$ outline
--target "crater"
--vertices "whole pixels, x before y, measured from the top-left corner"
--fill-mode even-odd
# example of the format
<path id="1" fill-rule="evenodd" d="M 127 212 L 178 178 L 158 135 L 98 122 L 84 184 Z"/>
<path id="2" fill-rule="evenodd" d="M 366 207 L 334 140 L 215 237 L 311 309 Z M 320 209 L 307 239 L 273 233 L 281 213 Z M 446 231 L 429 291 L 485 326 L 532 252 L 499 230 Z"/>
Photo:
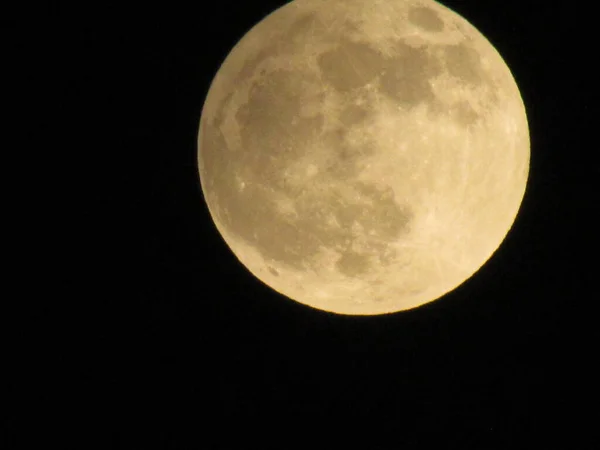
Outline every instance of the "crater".
<path id="1" fill-rule="evenodd" d="M 234 82 L 234 86 L 242 84 L 248 82 L 255 74 L 258 67 L 265 61 L 275 55 L 277 51 L 275 47 L 269 45 L 268 47 L 261 49 L 255 57 L 251 58 L 246 61 L 237 75 Z"/>
<path id="2" fill-rule="evenodd" d="M 412 217 L 411 211 L 406 208 L 401 206 L 396 202 L 393 190 L 389 187 L 381 188 L 374 185 L 361 182 L 355 182 L 356 189 L 369 201 L 370 205 L 366 213 L 360 218 L 359 222 L 365 230 L 369 230 L 369 234 L 379 239 L 388 240 L 394 240 L 399 237 L 403 230 L 407 230 Z"/>
<path id="3" fill-rule="evenodd" d="M 370 264 L 368 255 L 351 251 L 343 253 L 336 263 L 336 267 L 339 272 L 347 276 L 352 277 L 363 274 L 369 271 Z"/>
<path id="4" fill-rule="evenodd" d="M 436 32 L 441 32 L 444 28 L 444 22 L 440 18 L 438 14 L 433 10 L 429 8 L 420 6 L 421 7 L 415 7 L 410 10 L 408 14 L 408 20 L 415 25 L 427 31 Z"/>
<path id="5" fill-rule="evenodd" d="M 366 43 L 348 41 L 343 39 L 338 46 L 331 50 L 325 52 L 318 56 L 317 62 L 325 80 L 339 92 L 344 92 L 364 86 L 371 81 L 380 73 L 384 66 L 385 60 L 381 54 Z"/>
<path id="6" fill-rule="evenodd" d="M 348 127 L 338 127 L 326 133 L 323 137 L 323 141 L 330 156 L 327 160 L 324 169 L 328 176 L 343 182 L 350 179 L 354 179 L 361 171 L 366 160 L 376 152 L 375 147 L 371 142 L 353 143 L 349 137 L 349 132 Z"/>
<path id="7" fill-rule="evenodd" d="M 440 102 L 432 104 L 429 110 L 432 118 L 444 117 L 448 117 L 460 126 L 468 127 L 478 122 L 481 118 L 481 114 L 474 109 L 469 102 L 465 100 L 461 100 L 449 105 Z"/>
<path id="8" fill-rule="evenodd" d="M 350 105 L 341 112 L 339 119 L 342 124 L 348 127 L 362 123 L 369 116 L 369 112 L 364 106 L 356 105 Z"/>
<path id="9" fill-rule="evenodd" d="M 234 91 L 231 91 L 223 98 L 213 118 L 212 122 L 215 127 L 219 128 L 222 124 L 225 118 L 225 111 L 234 94 Z"/>
<path id="10" fill-rule="evenodd" d="M 402 106 L 410 108 L 424 102 L 429 102 L 436 98 L 428 80 L 442 72 L 441 68 L 436 60 L 430 57 L 426 48 L 415 48 L 399 41 L 396 46 L 397 56 L 389 61 L 380 81 L 380 91 Z"/>
<path id="11" fill-rule="evenodd" d="M 450 112 L 455 121 L 461 125 L 466 126 L 472 125 L 477 122 L 480 118 L 480 116 L 473 108 L 469 103 L 465 101 L 461 101 L 452 106 Z"/>
<path id="12" fill-rule="evenodd" d="M 214 126 L 203 123 L 202 134 L 202 140 L 200 144 L 200 157 L 202 164 L 206 169 L 201 175 L 203 180 L 211 191 L 219 179 L 219 175 L 227 172 L 227 166 L 232 156 L 228 148 L 225 140 L 221 132 Z"/>
<path id="13" fill-rule="evenodd" d="M 316 13 L 312 12 L 303 15 L 291 24 L 286 33 L 286 39 L 294 40 L 300 37 L 304 37 L 308 36 L 317 32 L 322 32 L 326 29 L 319 20 Z"/>
<path id="14" fill-rule="evenodd" d="M 476 50 L 464 44 L 444 46 L 444 59 L 446 68 L 451 75 L 463 82 L 467 84 L 480 85 L 483 80 L 483 70 L 481 65 L 480 56 Z"/>
<path id="15" fill-rule="evenodd" d="M 385 247 L 387 248 L 381 249 L 381 250 L 378 254 L 379 263 L 385 266 L 390 265 L 395 259 L 397 255 L 397 251 L 396 250 L 389 247 Z"/>
<path id="16" fill-rule="evenodd" d="M 278 70 L 269 74 L 263 81 L 252 86 L 247 103 L 240 107 L 235 116 L 241 130 L 240 134 L 245 151 L 243 157 L 236 164 L 242 164 L 256 173 L 261 173 L 263 177 L 266 171 L 281 171 L 287 162 L 302 155 L 307 145 L 320 131 L 324 123 L 324 118 L 320 115 L 305 118 L 300 115 L 302 105 L 306 103 L 305 86 L 306 81 L 303 75 L 284 70 Z"/>

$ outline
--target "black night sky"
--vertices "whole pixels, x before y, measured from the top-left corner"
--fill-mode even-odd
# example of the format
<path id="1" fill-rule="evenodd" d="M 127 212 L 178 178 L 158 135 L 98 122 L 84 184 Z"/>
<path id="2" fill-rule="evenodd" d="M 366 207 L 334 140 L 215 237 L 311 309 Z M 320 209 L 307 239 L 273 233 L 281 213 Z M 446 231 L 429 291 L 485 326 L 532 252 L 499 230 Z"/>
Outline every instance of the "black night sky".
<path id="1" fill-rule="evenodd" d="M 597 143 L 586 138 L 593 123 L 591 55 L 598 55 L 586 11 L 550 1 L 448 0 L 443 3 L 468 19 L 494 44 L 513 72 L 527 108 L 532 146 L 530 179 L 519 217 L 501 248 L 473 278 L 440 300 L 411 311 L 376 317 L 336 316 L 289 301 L 258 281 L 239 263 L 215 229 L 202 195 L 196 165 L 196 139 L 201 108 L 212 78 L 226 55 L 247 30 L 284 1 L 221 1 L 178 8 L 167 3 L 154 7 L 93 9 L 90 5 L 59 11 L 52 33 L 60 55 L 49 70 L 62 74 L 61 96 L 76 109 L 69 125 L 78 152 L 64 164 L 66 201 L 62 239 L 54 243 L 70 267 L 60 271 L 56 300 L 44 299 L 32 337 L 34 370 L 27 372 L 29 407 L 9 415 L 5 425 L 7 449 L 34 438 L 59 448 L 187 449 L 312 448 L 411 449 L 495 449 L 540 448 L 556 443 L 591 442 L 582 412 L 591 393 L 584 385 L 595 352 L 588 349 L 590 329 L 583 323 L 599 293 L 591 289 L 598 248 L 594 218 L 599 212 Z M 36 425 L 19 431 L 19 418 Z"/>

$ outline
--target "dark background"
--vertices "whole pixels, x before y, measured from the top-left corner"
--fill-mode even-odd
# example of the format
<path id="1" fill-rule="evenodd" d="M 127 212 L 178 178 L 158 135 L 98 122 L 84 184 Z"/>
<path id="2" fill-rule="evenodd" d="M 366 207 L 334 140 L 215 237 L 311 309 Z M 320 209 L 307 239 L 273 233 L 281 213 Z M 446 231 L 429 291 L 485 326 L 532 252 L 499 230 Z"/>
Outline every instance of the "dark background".
<path id="1" fill-rule="evenodd" d="M 308 308 L 275 293 L 252 276 L 231 253 L 213 225 L 201 191 L 197 170 L 196 141 L 201 108 L 211 81 L 229 50 L 253 25 L 283 1 L 222 1 L 191 6 L 93 7 L 89 4 L 48 10 L 48 20 L 38 38 L 39 70 L 57 77 L 58 102 L 45 107 L 69 114 L 59 128 L 62 138 L 51 149 L 60 167 L 54 178 L 59 191 L 41 227 L 51 224 L 55 230 L 42 257 L 50 281 L 43 295 L 31 300 L 33 327 L 19 330 L 14 341 L 29 345 L 15 383 L 7 387 L 20 399 L 3 417 L 5 448 L 28 447 L 32 438 L 64 448 L 193 449 L 281 448 L 450 449 L 513 449 L 595 442 L 587 410 L 593 403 L 590 370 L 597 355 L 588 321 L 599 293 L 591 286 L 597 265 L 598 161 L 593 109 L 597 41 L 589 11 L 560 2 L 447 0 L 443 3 L 468 19 L 494 44 L 511 69 L 527 106 L 532 146 L 530 179 L 519 217 L 500 249 L 474 277 L 441 299 L 412 311 L 377 317 L 340 316 Z"/>

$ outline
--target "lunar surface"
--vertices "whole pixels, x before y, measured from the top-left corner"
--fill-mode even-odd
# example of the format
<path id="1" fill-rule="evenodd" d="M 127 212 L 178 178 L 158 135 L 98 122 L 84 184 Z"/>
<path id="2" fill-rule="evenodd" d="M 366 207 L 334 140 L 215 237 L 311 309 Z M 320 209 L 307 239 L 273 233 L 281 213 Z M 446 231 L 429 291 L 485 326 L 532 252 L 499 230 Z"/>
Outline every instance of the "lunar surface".
<path id="1" fill-rule="evenodd" d="M 410 309 L 442 297 L 473 275 L 499 247 L 514 222 L 525 191 L 529 165 L 529 135 L 525 111 L 517 85 L 503 59 L 479 31 L 451 10 L 431 0 L 295 0 L 270 14 L 247 33 L 227 56 L 212 82 L 201 115 L 198 150 L 200 183 L 214 223 L 233 253 L 259 280 L 292 300 L 329 312 L 356 315 L 384 314 Z"/>

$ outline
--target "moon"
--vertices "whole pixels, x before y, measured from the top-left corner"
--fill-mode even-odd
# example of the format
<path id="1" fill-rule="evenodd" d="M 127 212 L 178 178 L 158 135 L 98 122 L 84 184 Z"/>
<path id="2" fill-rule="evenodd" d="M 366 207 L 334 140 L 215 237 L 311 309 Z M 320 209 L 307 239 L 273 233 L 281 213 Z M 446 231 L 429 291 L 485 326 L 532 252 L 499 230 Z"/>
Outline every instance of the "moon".
<path id="1" fill-rule="evenodd" d="M 471 277 L 498 249 L 516 218 L 526 188 L 530 154 L 528 123 L 519 89 L 506 63 L 488 40 L 461 16 L 433 0 L 295 0 L 277 9 L 252 28 L 231 50 L 214 77 L 202 110 L 198 140 L 198 167 L 201 187 L 214 224 L 233 253 L 255 277 L 289 299 L 320 310 L 347 315 L 380 315 L 414 308 L 443 297 Z"/>

